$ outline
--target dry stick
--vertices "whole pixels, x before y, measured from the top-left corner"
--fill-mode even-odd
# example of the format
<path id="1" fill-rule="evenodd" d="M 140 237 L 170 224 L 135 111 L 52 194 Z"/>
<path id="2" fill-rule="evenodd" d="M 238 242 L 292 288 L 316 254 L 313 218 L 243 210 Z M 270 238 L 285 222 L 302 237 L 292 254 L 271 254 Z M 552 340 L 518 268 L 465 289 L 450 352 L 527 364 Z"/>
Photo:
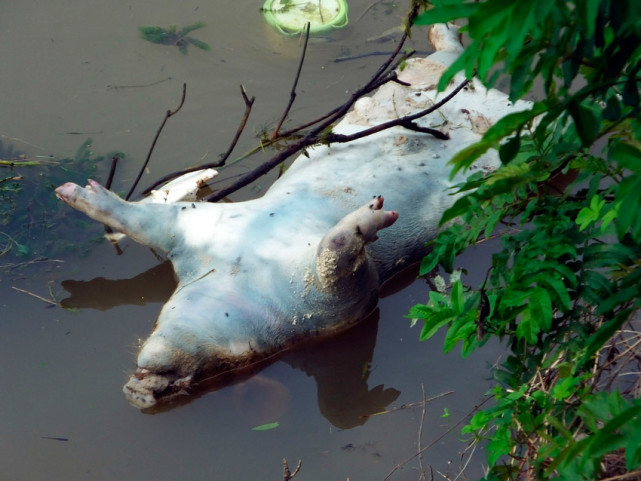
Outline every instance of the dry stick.
<path id="1" fill-rule="evenodd" d="M 341 143 L 349 142 L 395 126 L 400 126 L 437 110 L 450 100 L 468 84 L 468 80 L 464 80 L 449 94 L 440 101 L 429 108 L 415 114 L 399 118 L 359 132 L 351 135 L 333 134 L 321 135 L 322 130 L 332 124 L 335 118 L 328 119 L 312 130 L 304 137 L 277 154 L 269 160 L 243 176 L 237 182 L 206 197 L 207 201 L 214 202 L 227 196 L 264 175 L 295 153 L 320 141 L 325 141 Z M 342 106 L 337 112 L 341 117 L 359 97 L 355 97 Z M 444 138 L 445 134 L 436 131 L 430 133 L 434 134 L 440 138 Z"/>
<path id="2" fill-rule="evenodd" d="M 299 460 L 297 466 L 294 471 L 295 472 L 291 473 L 286 459 L 283 459 L 283 481 L 288 481 L 295 477 L 298 473 L 300 470 L 302 464 L 302 460 Z"/>
<path id="3" fill-rule="evenodd" d="M 12 285 L 12 289 L 16 290 L 16 291 L 24 293 L 32 296 L 51 305 L 56 306 L 57 306 L 57 303 L 48 299 L 38 295 L 32 292 L 18 288 Z"/>
<path id="4" fill-rule="evenodd" d="M 383 84 L 395 78 L 395 74 L 391 75 L 383 79 L 380 78 L 394 58 L 390 58 L 382 65 L 374 76 L 367 85 L 359 89 L 351 96 L 349 100 L 339 107 L 334 110 L 332 115 L 325 117 L 324 121 L 319 124 L 302 138 L 274 156 L 268 161 L 246 174 L 233 184 L 214 193 L 206 197 L 207 201 L 214 202 L 221 199 L 247 185 L 263 175 L 264 175 L 295 153 L 305 148 L 318 142 L 321 132 L 335 121 L 346 113 L 359 98 Z M 394 55 L 396 55 L 400 49 L 402 42 L 406 39 L 406 35 L 404 35 Z"/>
<path id="5" fill-rule="evenodd" d="M 42 257 L 31 260 L 17 263 L 4 264 L 0 264 L 0 268 L 12 269 L 28 265 L 47 262 L 64 263 L 64 261 L 59 259 L 51 259 Z"/>
<path id="6" fill-rule="evenodd" d="M 421 453 L 418 457 L 420 472 L 419 480 L 426 480 L 425 470 L 423 464 L 423 457 L 421 452 L 422 446 L 422 434 L 425 416 L 426 414 L 426 398 L 424 385 L 425 384 L 421 383 L 422 395 L 423 404 L 421 412 L 421 416 L 419 426 L 417 445 L 418 452 Z"/>
<path id="7" fill-rule="evenodd" d="M 347 113 L 356 101 L 364 95 L 390 81 L 398 81 L 394 72 L 385 74 L 400 51 L 408 35 L 406 30 L 392 55 L 384 62 L 366 85 L 356 90 L 347 102 L 334 110 L 332 115 L 325 116 L 323 121 L 302 138 L 295 142 L 263 164 L 246 174 L 233 184 L 207 196 L 205 200 L 212 202 L 219 200 L 242 188 L 264 175 L 283 162 L 293 154 L 325 139 L 321 133 L 335 121 Z M 352 136 L 338 136 L 333 138 L 340 142 L 347 142 L 393 126 L 405 124 L 430 113 L 438 109 L 468 84 L 467 79 L 457 87 L 452 93 L 430 108 L 416 114 L 404 117 L 387 123 L 382 127 L 375 127 L 363 131 Z M 408 24 L 410 25 L 420 9 L 416 1 L 408 17 Z M 439 135 L 442 139 L 443 134 L 437 131 L 429 133 Z M 416 125 L 413 129 L 419 128 Z"/>
<path id="8" fill-rule="evenodd" d="M 377 0 L 368 6 L 359 16 L 354 23 L 358 23 L 367 13 L 368 11 L 380 3 L 384 2 L 382 1 L 384 0 Z"/>
<path id="9" fill-rule="evenodd" d="M 105 189 L 111 189 L 111 185 L 112 185 L 116 170 L 117 165 L 120 158 L 118 155 L 113 155 L 110 169 L 107 180 L 105 184 Z M 107 234 L 112 234 L 113 230 L 109 225 L 103 224 L 104 229 Z M 119 251 L 119 247 L 116 247 L 117 251 Z"/>
<path id="10" fill-rule="evenodd" d="M 273 132 L 271 136 L 271 140 L 275 139 L 279 136 L 279 132 L 280 128 L 287 117 L 296 97 L 296 90 L 297 84 L 301 74 L 302 68 L 306 54 L 310 31 L 310 24 L 308 21 L 305 28 L 305 39 L 299 63 L 296 75 L 290 93 L 290 97 L 289 101 L 281 118 Z"/>
<path id="11" fill-rule="evenodd" d="M 376 414 L 380 415 L 384 414 L 388 414 L 399 411 L 413 408 L 417 406 L 422 406 L 427 403 L 429 403 L 435 400 L 449 395 L 454 393 L 454 391 L 447 391 L 427 399 L 423 401 L 400 405 L 400 406 L 386 410 L 382 412 Z"/>
<path id="12" fill-rule="evenodd" d="M 492 398 L 488 396 L 480 403 L 464 416 L 458 420 L 455 424 L 451 426 L 444 432 L 430 443 L 405 460 L 395 465 L 389 473 L 383 479 L 383 481 L 389 480 L 394 473 L 400 468 L 421 454 L 425 451 L 429 449 L 441 440 L 458 426 L 467 419 L 468 416 L 479 409 L 483 405 Z"/>
<path id="13" fill-rule="evenodd" d="M 242 132 L 243 132 L 250 114 L 255 98 L 253 95 L 251 99 L 247 98 L 246 92 L 243 86 L 241 84 L 240 88 L 241 92 L 245 105 L 245 111 L 238 128 L 229 148 L 226 153 L 222 155 L 218 164 L 212 167 L 218 167 L 224 165 L 227 159 L 231 154 L 237 143 Z"/>
<path id="14" fill-rule="evenodd" d="M 389 73 L 383 76 L 399 53 L 409 34 L 405 31 L 392 54 L 380 67 L 368 83 L 353 94 L 348 101 L 328 114 L 313 122 L 287 132 L 287 135 L 283 134 L 278 138 L 283 138 L 308 126 L 321 122 L 318 126 L 267 162 L 247 174 L 231 185 L 206 197 L 205 200 L 213 202 L 219 200 L 252 182 L 278 165 L 295 153 L 321 140 L 320 133 L 345 114 L 359 98 L 390 81 L 401 83 L 396 77 L 396 73 Z M 186 173 L 208 167 L 202 166 L 186 169 L 178 173 L 171 174 L 155 184 L 154 187 L 158 185 L 167 179 L 176 177 L 182 173 Z M 411 25 L 419 10 L 418 2 L 415 2 L 411 11 L 408 15 L 408 25 Z M 410 124 L 411 117 L 398 119 L 399 125 L 404 122 L 413 130 L 427 131 L 426 129 Z M 414 52 L 402 56 L 392 70 Z M 440 132 L 429 132 L 438 135 Z M 348 137 L 342 141 L 349 141 Z M 149 191 L 152 187 L 144 192 Z"/>
<path id="15" fill-rule="evenodd" d="M 107 180 L 105 184 L 105 188 L 110 189 L 113 181 L 117 165 L 118 162 L 120 157 L 118 155 L 114 155 L 112 158 L 110 169 Z"/>
<path id="16" fill-rule="evenodd" d="M 630 472 L 606 478 L 602 478 L 602 481 L 631 481 L 638 480 L 641 476 L 641 470 L 636 470 Z"/>
<path id="17" fill-rule="evenodd" d="M 229 156 L 235 147 L 241 135 L 244 130 L 252 109 L 255 99 L 254 95 L 249 99 L 243 86 L 241 85 L 240 87 L 243 100 L 245 104 L 245 111 L 238 128 L 227 152 L 221 155 L 219 161 L 203 164 L 167 174 L 154 182 L 151 186 L 147 187 L 142 193 L 142 195 L 146 195 L 152 190 L 162 184 L 180 176 L 192 172 L 202 170 L 209 168 L 216 168 L 224 165 Z"/>
<path id="18" fill-rule="evenodd" d="M 172 116 L 179 112 L 184 104 L 186 95 L 186 83 L 183 83 L 183 89 L 181 101 L 179 105 L 173 112 L 169 110 L 167 111 L 164 119 L 161 125 L 157 131 L 145 161 L 134 183 L 127 194 L 124 200 L 129 200 L 133 192 L 137 186 L 149 162 L 151 156 L 155 147 L 157 141 L 168 119 Z"/>

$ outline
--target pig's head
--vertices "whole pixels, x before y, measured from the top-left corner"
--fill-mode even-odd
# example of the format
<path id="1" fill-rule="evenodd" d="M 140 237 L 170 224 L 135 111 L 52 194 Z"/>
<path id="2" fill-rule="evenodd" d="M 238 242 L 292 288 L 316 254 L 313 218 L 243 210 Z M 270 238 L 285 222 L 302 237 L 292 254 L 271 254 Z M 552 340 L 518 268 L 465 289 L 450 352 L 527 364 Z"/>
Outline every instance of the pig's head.
<path id="1" fill-rule="evenodd" d="M 241 299 L 235 294 L 215 285 L 215 280 L 204 278 L 185 286 L 180 286 L 161 311 L 151 335 L 143 344 L 137 358 L 137 369 L 123 389 L 128 401 L 140 409 L 151 408 L 159 402 L 165 402 L 182 395 L 189 394 L 193 384 L 207 377 L 242 369 L 282 348 L 277 339 L 267 343 L 269 326 L 274 326 L 268 309 L 264 311 L 256 303 L 254 308 L 251 300 Z"/>

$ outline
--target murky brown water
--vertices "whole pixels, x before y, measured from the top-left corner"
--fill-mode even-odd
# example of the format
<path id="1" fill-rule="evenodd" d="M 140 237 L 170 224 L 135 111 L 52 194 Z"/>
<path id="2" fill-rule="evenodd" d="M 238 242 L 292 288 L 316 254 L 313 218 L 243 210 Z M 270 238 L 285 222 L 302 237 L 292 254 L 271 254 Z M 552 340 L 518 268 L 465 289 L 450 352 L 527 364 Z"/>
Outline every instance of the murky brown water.
<path id="1" fill-rule="evenodd" d="M 419 326 L 411 330 L 404 316 L 411 305 L 427 298 L 426 285 L 421 281 L 381 301 L 378 315 L 345 336 L 288 355 L 245 382 L 208 393 L 177 409 L 154 415 L 143 414 L 128 405 L 120 390 L 133 366 L 138 342 L 146 337 L 161 306 L 172 290 L 171 271 L 150 250 L 125 240 L 120 254 L 103 242 L 82 256 L 72 252 L 44 265 L 0 270 L 0 480 L 173 480 L 282 479 L 281 459 L 304 460 L 300 480 L 383 479 L 395 466 L 416 454 L 422 408 L 397 409 L 422 400 L 422 384 L 427 398 L 454 391 L 430 403 L 423 422 L 421 446 L 435 443 L 424 454 L 424 464 L 454 475 L 459 468 L 459 428 L 440 438 L 481 399 L 488 386 L 486 364 L 496 353 L 461 361 L 456 354 L 444 358 L 439 340 L 418 343 Z M 3 2 L 0 20 L 0 141 L 30 155 L 70 156 L 89 137 L 97 154 L 119 149 L 128 156 L 118 171 L 116 189 L 128 188 L 166 110 L 177 106 L 183 81 L 187 83 L 187 101 L 181 112 L 169 121 L 156 149 L 147 180 L 202 160 L 213 160 L 226 149 L 244 109 L 239 84 L 257 99 L 238 154 L 256 146 L 255 134 L 278 118 L 287 100 L 297 61 L 297 47 L 267 33 L 256 1 L 213 2 L 36 0 L 29 2 Z M 381 3 L 357 20 L 372 2 L 351 0 L 350 27 L 310 46 L 292 117 L 304 121 L 339 104 L 379 66 L 380 56 L 335 64 L 337 56 L 393 49 L 393 44 L 364 41 L 400 23 L 406 6 Z M 207 27 L 192 34 L 213 47 L 209 53 L 192 47 L 182 56 L 175 47 L 150 44 L 137 37 L 139 25 L 185 25 L 205 20 Z M 415 458 L 394 473 L 390 479 L 418 480 L 418 464 Z M 470 256 L 466 268 L 483 276 L 477 261 L 488 258 L 488 246 Z M 62 300 L 72 310 L 51 306 L 15 288 Z M 260 195 L 270 181 L 265 178 L 237 197 Z M 223 178 L 248 170 L 257 159 L 224 171 Z M 281 425 L 270 431 L 253 431 L 251 427 L 276 421 Z M 470 462 L 471 473 L 480 473 L 479 460 Z M 367 417 L 385 406 L 393 412 Z M 428 48 L 421 38 L 415 39 L 417 49 Z M 446 407 L 452 415 L 441 417 Z"/>

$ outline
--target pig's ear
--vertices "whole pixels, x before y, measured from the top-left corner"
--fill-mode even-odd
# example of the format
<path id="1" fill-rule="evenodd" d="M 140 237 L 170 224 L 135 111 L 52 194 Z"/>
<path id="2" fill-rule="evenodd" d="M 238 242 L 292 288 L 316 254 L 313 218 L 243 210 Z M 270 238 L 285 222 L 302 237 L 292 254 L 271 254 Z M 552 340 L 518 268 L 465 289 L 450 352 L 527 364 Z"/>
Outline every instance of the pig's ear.
<path id="1" fill-rule="evenodd" d="M 364 277 L 374 275 L 365 248 L 366 244 L 373 242 L 378 239 L 377 232 L 393 224 L 398 219 L 398 213 L 394 211 L 386 211 L 382 210 L 384 199 L 378 195 L 364 205 L 344 217 L 323 237 L 319 245 L 316 262 L 317 277 L 324 289 L 350 289 L 348 284 L 355 283 L 364 288 L 363 282 L 368 283 L 369 279 Z"/>

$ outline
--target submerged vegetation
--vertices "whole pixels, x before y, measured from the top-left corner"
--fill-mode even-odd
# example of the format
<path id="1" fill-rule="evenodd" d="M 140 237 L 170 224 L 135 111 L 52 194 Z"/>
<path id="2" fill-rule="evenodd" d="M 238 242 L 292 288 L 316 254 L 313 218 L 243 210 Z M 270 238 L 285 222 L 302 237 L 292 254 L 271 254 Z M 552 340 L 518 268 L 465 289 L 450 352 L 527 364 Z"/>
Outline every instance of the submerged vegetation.
<path id="1" fill-rule="evenodd" d="M 187 35 L 195 30 L 203 28 L 207 25 L 203 22 L 198 22 L 184 27 L 178 30 L 176 25 L 172 25 L 168 28 L 164 28 L 156 26 L 149 26 L 139 27 L 140 34 L 143 39 L 157 44 L 177 46 L 181 54 L 187 54 L 190 43 L 201 50 L 209 51 L 211 48 L 207 43 Z"/>
<path id="2" fill-rule="evenodd" d="M 87 220 L 85 216 L 67 208 L 55 198 L 54 188 L 68 181 L 84 183 L 87 178 L 96 178 L 99 164 L 103 157 L 95 156 L 91 149 L 91 141 L 88 140 L 82 144 L 73 158 L 58 159 L 52 158 L 30 158 L 8 146 L 0 145 L 0 248 L 0 256 L 5 260 L 30 260 L 55 256 L 71 249 L 81 254 L 101 238 L 101 226 Z M 87 228 L 77 229 L 79 225 Z"/>
<path id="3" fill-rule="evenodd" d="M 493 374 L 497 384 L 489 393 L 495 403 L 474 415 L 462 432 L 487 442 L 488 479 L 639 479 L 641 472 L 641 340 L 639 313 L 641 305 L 641 123 L 639 116 L 641 75 L 641 4 L 635 0 L 591 0 L 558 2 L 491 0 L 470 3 L 460 0 L 433 0 L 416 23 L 431 24 L 462 19 L 471 44 L 440 80 L 443 88 L 460 69 L 493 87 L 500 75 L 509 75 L 511 100 L 520 99 L 540 80 L 545 94 L 529 111 L 509 115 L 488 130 L 481 141 L 461 151 L 452 161 L 453 171 L 464 169 L 489 149 L 497 149 L 503 165 L 489 177 L 473 175 L 457 190 L 464 195 L 444 214 L 443 223 L 460 216 L 464 222 L 447 227 L 433 242 L 433 251 L 421 264 L 424 275 L 438 266 L 452 275 L 448 287 L 430 293 L 428 304 L 413 306 L 409 316 L 424 320 L 420 339 L 430 338 L 437 330 L 447 330 L 444 347 L 446 353 L 459 346 L 464 357 L 494 337 L 504 341 L 510 353 Z M 470 285 L 455 269 L 457 256 L 483 238 L 500 236 L 500 244 L 482 285 Z M 559 187 L 558 176 L 578 177 L 570 187 Z"/>

